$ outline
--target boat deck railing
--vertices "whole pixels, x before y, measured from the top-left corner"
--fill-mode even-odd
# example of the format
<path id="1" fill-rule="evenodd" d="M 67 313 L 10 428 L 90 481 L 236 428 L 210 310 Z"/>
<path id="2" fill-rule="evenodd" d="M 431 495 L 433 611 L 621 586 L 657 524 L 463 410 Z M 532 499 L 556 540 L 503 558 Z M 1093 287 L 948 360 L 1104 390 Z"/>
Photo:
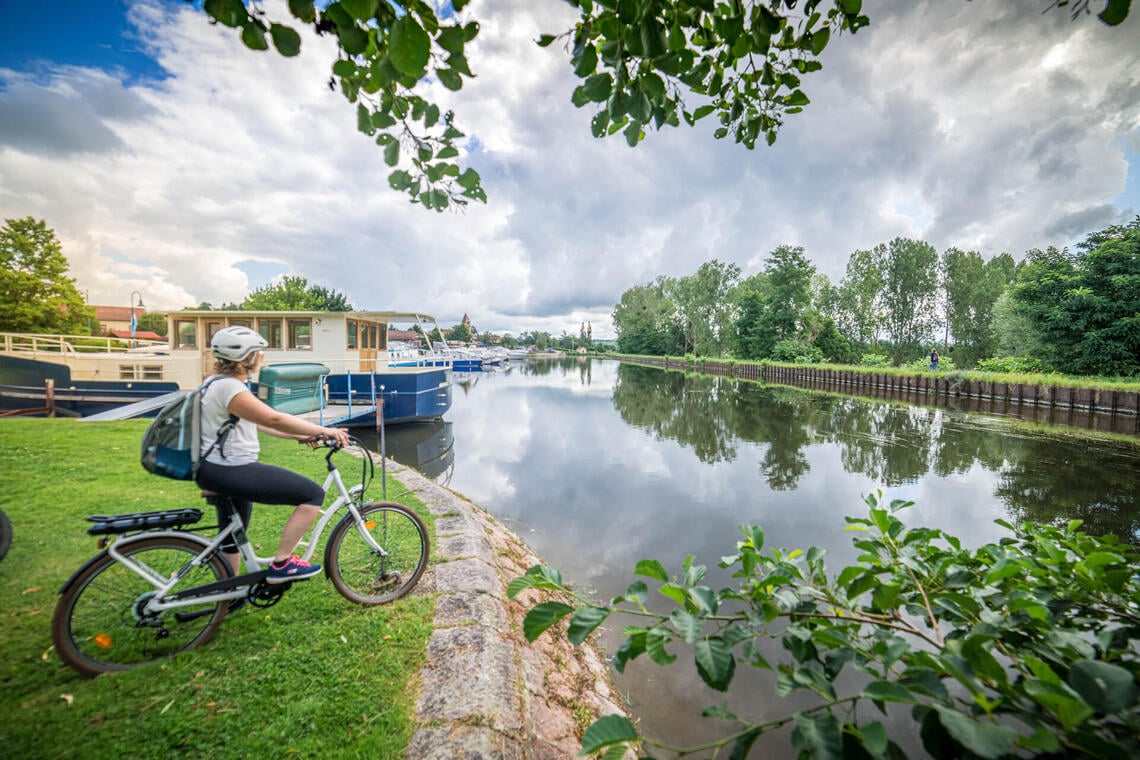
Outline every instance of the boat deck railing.
<path id="1" fill-rule="evenodd" d="M 84 354 L 106 354 L 143 351 L 151 353 L 169 349 L 169 342 L 143 339 L 117 338 L 112 336 L 68 335 L 59 335 L 0 332 L 0 352 L 10 354 L 33 357 L 42 354 L 57 356 L 74 356 Z"/>

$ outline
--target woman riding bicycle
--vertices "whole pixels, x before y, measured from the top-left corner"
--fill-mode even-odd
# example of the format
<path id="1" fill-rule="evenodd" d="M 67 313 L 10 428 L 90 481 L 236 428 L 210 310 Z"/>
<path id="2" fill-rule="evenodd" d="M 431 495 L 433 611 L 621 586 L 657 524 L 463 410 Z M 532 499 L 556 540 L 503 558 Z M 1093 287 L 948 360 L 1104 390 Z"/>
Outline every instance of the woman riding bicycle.
<path id="1" fill-rule="evenodd" d="M 305 579 L 320 574 L 321 566 L 301 561 L 291 553 L 318 515 L 325 496 L 323 488 L 312 480 L 286 469 L 258 462 L 259 450 L 258 432 L 302 442 L 313 442 L 317 437 L 332 438 L 345 447 L 349 444 L 348 434 L 343 429 L 323 427 L 274 409 L 260 401 L 246 386 L 250 375 L 259 368 L 267 343 L 259 334 L 247 327 L 231 326 L 218 331 L 211 340 L 217 377 L 201 393 L 201 462 L 195 481 L 201 488 L 231 497 L 234 506 L 248 527 L 253 502 L 296 506 L 286 523 L 266 580 L 270 584 Z M 238 573 L 239 555 L 232 540 L 222 546 L 232 570 Z"/>

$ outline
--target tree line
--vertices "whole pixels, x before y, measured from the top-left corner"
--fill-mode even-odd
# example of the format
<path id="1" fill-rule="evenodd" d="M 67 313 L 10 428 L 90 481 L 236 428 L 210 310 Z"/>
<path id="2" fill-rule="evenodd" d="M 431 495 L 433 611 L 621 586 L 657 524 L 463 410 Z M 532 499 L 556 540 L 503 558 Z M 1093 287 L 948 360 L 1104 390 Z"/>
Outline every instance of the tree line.
<path id="1" fill-rule="evenodd" d="M 978 252 L 951 247 L 940 254 L 928 242 L 901 238 L 850 254 L 843 277 L 836 283 L 818 271 L 801 246 L 780 245 L 767 255 L 762 272 L 742 279 L 740 266 L 715 260 L 702 264 L 694 274 L 679 278 L 662 277 L 626 290 L 612 313 L 620 352 L 651 355 L 693 355 L 758 360 L 910 365 L 921 361 L 935 347 L 956 367 L 1125 377 L 1140 374 L 1140 215 L 1131 222 L 1102 229 L 1071 249 L 1032 249 L 1018 262 L 1007 252 L 986 261 Z"/>

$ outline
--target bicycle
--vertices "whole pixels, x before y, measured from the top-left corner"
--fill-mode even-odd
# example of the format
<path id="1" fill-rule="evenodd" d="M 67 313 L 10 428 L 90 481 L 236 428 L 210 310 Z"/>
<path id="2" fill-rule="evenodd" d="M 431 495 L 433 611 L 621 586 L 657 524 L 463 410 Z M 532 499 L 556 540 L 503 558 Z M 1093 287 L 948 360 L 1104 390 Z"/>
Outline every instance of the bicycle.
<path id="1" fill-rule="evenodd" d="M 63 587 L 52 621 L 52 640 L 63 662 L 81 673 L 93 675 L 143 666 L 198 647 L 212 638 L 233 604 L 243 600 L 257 608 L 275 605 L 293 582 L 266 584 L 271 557 L 257 557 L 228 496 L 202 492 L 207 501 L 219 507 L 221 518 L 217 535 L 211 539 L 187 529 L 202 518 L 202 510 L 195 508 L 88 517 L 90 534 L 99 535 L 102 551 L 77 570 Z M 430 542 L 425 524 L 413 510 L 396 502 L 361 502 L 375 466 L 367 452 L 361 482 L 348 489 L 331 457 L 344 447 L 325 440 L 328 475 L 323 488 L 335 486 L 340 496 L 322 511 L 309 533 L 298 545 L 306 562 L 312 557 L 323 531 L 343 506 L 348 511 L 333 528 L 324 552 L 325 572 L 339 593 L 352 602 L 369 605 L 385 604 L 407 595 L 417 583 L 429 562 Z M 233 536 L 248 572 L 234 576 L 220 548 L 226 536 Z"/>

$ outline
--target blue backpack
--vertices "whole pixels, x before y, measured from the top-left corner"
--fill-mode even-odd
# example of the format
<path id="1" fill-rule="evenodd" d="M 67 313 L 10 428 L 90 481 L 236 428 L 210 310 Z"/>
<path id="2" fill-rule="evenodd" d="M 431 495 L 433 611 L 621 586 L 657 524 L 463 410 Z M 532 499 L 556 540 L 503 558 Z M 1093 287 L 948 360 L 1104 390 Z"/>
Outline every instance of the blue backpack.
<path id="1" fill-rule="evenodd" d="M 198 388 L 187 393 L 163 407 L 144 433 L 141 449 L 141 464 L 148 472 L 177 480 L 194 480 L 202 457 L 200 450 L 201 426 L 201 397 L 206 388 L 221 377 L 216 376 L 209 379 Z M 217 438 L 206 452 L 207 457 L 215 447 L 222 447 L 227 436 L 239 419 L 236 415 L 231 414 L 228 421 L 221 426 Z"/>

